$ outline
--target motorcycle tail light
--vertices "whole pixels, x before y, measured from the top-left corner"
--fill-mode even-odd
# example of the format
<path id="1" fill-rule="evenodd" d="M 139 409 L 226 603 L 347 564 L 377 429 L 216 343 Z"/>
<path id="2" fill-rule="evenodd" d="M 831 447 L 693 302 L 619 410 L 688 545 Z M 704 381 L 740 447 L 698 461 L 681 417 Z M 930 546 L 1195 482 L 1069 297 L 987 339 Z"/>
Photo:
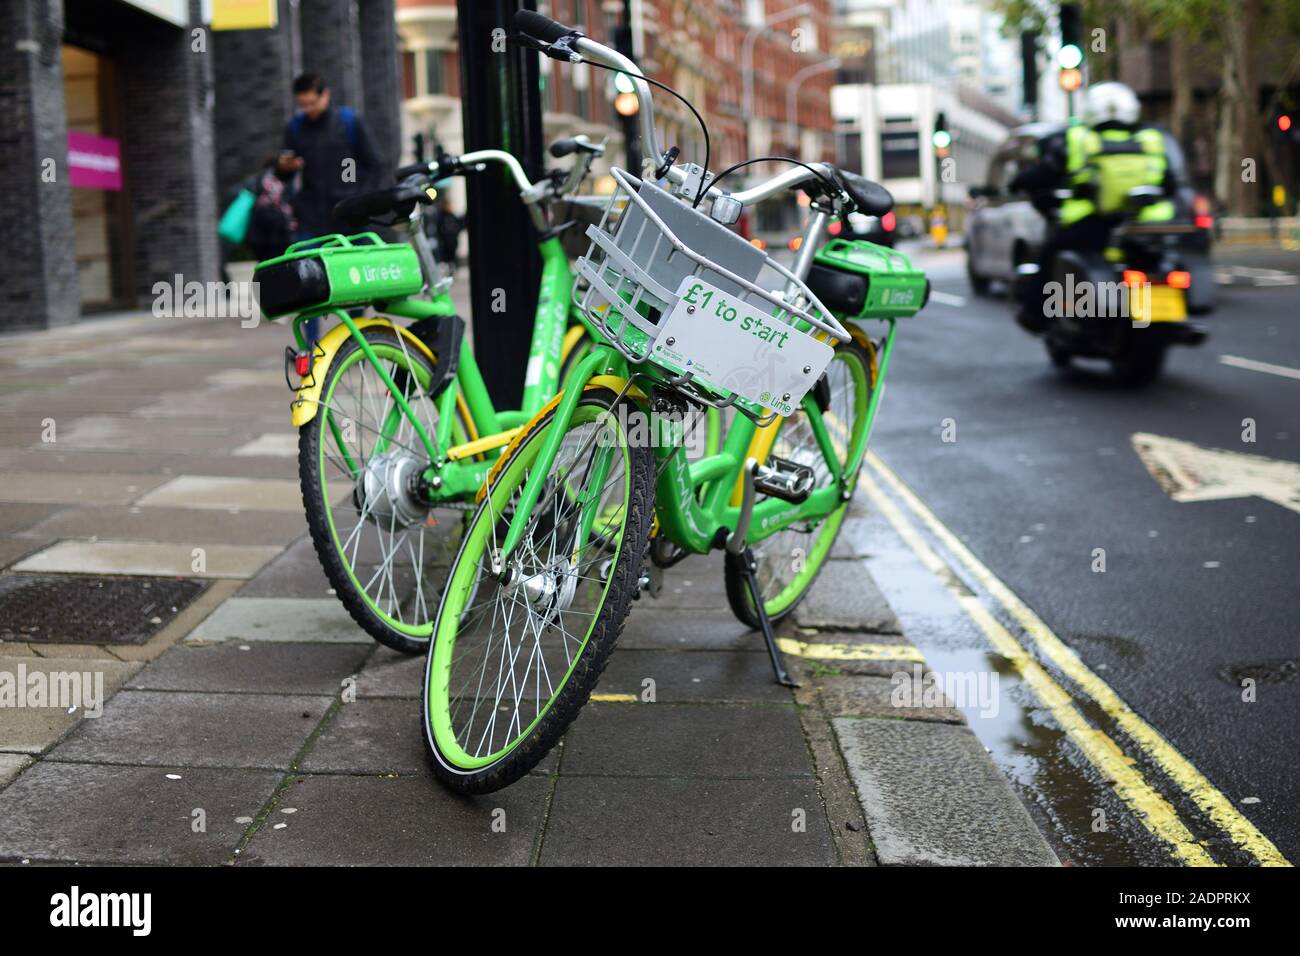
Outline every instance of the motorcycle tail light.
<path id="1" fill-rule="evenodd" d="M 1125 285 L 1130 286 L 1138 286 L 1146 284 L 1148 280 L 1146 273 L 1139 270 L 1124 270 L 1122 274 L 1122 280 Z"/>
<path id="2" fill-rule="evenodd" d="M 1166 279 L 1169 286 L 1180 289 L 1189 289 L 1191 282 L 1190 273 L 1185 271 L 1172 271 L 1167 274 Z"/>

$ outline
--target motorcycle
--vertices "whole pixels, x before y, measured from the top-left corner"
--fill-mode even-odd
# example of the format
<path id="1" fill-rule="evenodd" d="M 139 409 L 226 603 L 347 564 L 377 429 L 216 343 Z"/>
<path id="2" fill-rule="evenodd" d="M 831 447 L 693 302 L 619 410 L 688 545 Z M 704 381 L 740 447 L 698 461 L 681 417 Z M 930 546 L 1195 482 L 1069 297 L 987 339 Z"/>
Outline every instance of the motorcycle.
<path id="1" fill-rule="evenodd" d="M 1050 359 L 1057 368 L 1067 369 L 1075 357 L 1108 359 L 1121 382 L 1144 386 L 1159 377 L 1170 345 L 1199 345 L 1207 338 L 1204 328 L 1188 319 L 1188 294 L 1193 278 L 1182 247 L 1184 224 L 1138 222 L 1136 212 L 1146 205 L 1164 198 L 1158 187 L 1140 187 L 1131 191 L 1125 215 L 1112 231 L 1103 250 L 1061 250 L 1053 259 L 1047 284 L 1039 283 L 1037 263 L 1026 263 L 1018 268 L 1016 297 L 1020 303 L 1033 302 L 1042 288 L 1041 314 L 1034 308 L 1022 308 L 1019 321 L 1027 330 L 1042 335 Z"/>

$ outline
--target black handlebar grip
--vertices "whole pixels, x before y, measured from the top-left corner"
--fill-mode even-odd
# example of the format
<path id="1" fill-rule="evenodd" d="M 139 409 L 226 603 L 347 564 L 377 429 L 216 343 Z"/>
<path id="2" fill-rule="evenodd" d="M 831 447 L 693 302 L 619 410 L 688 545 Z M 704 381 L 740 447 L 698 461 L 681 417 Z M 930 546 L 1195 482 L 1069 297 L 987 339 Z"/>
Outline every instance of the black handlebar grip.
<path id="1" fill-rule="evenodd" d="M 519 10 L 514 17 L 514 26 L 519 32 L 549 44 L 554 42 L 565 36 L 572 34 L 581 34 L 573 28 L 560 23 L 534 11 L 526 10 Z"/>
<path id="2" fill-rule="evenodd" d="M 578 141 L 571 137 L 565 137 L 558 140 L 551 144 L 549 148 L 549 152 L 552 157 L 557 159 L 571 154 L 577 151 L 579 147 Z"/>
<path id="3" fill-rule="evenodd" d="M 424 162 L 407 165 L 400 168 L 395 172 L 395 179 L 400 181 L 417 174 L 427 174 L 431 172 L 431 163 Z"/>

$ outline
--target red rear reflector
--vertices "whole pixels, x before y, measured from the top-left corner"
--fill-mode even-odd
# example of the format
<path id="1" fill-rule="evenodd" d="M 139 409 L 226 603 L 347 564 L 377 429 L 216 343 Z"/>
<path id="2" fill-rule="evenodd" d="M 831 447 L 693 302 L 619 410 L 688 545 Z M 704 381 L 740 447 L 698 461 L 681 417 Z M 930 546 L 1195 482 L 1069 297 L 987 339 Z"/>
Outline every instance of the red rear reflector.
<path id="1" fill-rule="evenodd" d="M 1189 289 L 1191 281 L 1190 273 L 1185 271 L 1174 271 L 1168 273 L 1166 278 L 1169 286 L 1180 289 Z"/>
<path id="2" fill-rule="evenodd" d="M 300 353 L 295 358 L 295 368 L 296 374 L 300 377 L 305 377 L 309 374 L 311 367 L 311 356 L 307 353 Z"/>
<path id="3" fill-rule="evenodd" d="M 1147 284 L 1147 274 L 1138 270 L 1124 270 L 1122 274 L 1122 280 L 1125 285 L 1134 286 Z"/>
<path id="4" fill-rule="evenodd" d="M 894 212 L 890 211 L 885 214 L 881 220 L 882 225 L 885 231 L 894 231 L 896 224 L 896 218 Z"/>

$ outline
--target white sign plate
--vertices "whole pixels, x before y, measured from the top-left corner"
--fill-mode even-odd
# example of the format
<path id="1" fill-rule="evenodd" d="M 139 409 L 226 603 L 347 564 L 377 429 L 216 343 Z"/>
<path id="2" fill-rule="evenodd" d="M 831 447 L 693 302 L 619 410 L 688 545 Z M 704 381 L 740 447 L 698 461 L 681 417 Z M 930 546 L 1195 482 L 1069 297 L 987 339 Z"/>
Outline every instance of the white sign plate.
<path id="1" fill-rule="evenodd" d="M 832 348 L 715 286 L 689 275 L 678 286 L 679 301 L 665 320 L 653 351 L 655 361 L 681 372 L 692 372 L 695 380 L 739 395 L 785 415 L 792 414 L 834 357 Z"/>

